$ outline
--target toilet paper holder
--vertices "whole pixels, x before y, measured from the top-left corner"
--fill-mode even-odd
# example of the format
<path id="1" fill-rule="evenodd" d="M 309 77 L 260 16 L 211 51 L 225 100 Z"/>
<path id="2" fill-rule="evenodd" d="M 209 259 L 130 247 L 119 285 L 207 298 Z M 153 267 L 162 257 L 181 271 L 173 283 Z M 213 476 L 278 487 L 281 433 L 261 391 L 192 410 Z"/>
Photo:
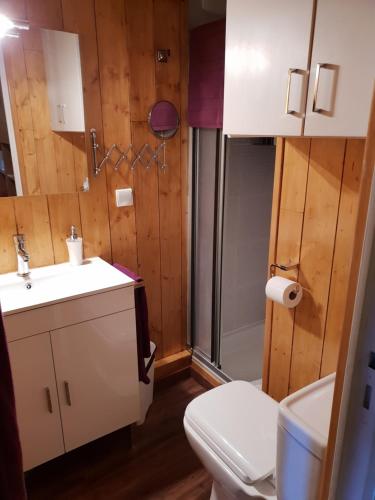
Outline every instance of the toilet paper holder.
<path id="1" fill-rule="evenodd" d="M 284 271 L 289 271 L 294 269 L 298 269 L 299 265 L 298 263 L 294 264 L 290 264 L 286 265 L 282 264 L 276 264 L 276 263 L 270 265 L 270 273 L 271 277 L 275 275 L 275 272 L 276 268 L 281 270 Z"/>

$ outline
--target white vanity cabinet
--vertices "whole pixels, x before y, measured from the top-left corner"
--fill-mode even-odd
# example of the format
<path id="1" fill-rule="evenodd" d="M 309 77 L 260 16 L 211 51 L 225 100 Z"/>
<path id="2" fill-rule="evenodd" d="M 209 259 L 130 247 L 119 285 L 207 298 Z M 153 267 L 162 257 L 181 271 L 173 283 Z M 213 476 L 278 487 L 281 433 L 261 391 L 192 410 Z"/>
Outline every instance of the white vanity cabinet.
<path id="1" fill-rule="evenodd" d="M 66 452 L 124 426 L 124 422 L 130 423 L 136 421 L 139 417 L 137 381 L 134 376 L 137 372 L 137 354 L 135 336 L 134 310 L 121 312 L 63 328 L 51 332 L 51 337 Z"/>
<path id="2" fill-rule="evenodd" d="M 371 0 L 304 0 L 288 0 L 281 2 L 274 0 L 259 2 L 255 0 L 227 0 L 224 105 L 224 133 L 233 135 L 274 136 L 366 136 L 375 74 L 375 3 Z"/>
<path id="3" fill-rule="evenodd" d="M 52 130 L 60 132 L 85 132 L 83 92 L 80 57 L 79 38 L 77 34 L 51 30 L 42 29 L 42 39 L 50 113 L 51 125 Z"/>
<path id="4" fill-rule="evenodd" d="M 32 270 L 33 288 L 26 290 L 21 277 L 0 275 L 0 291 L 15 391 L 16 407 L 25 471 L 88 442 L 137 421 L 140 413 L 134 293 L 133 281 L 99 258 L 95 258 L 76 268 L 65 264 Z M 6 284 L 2 295 L 2 278 Z"/>
<path id="5" fill-rule="evenodd" d="M 50 333 L 44 333 L 8 343 L 16 401 L 18 424 L 22 448 L 24 469 L 27 470 L 64 453 L 64 445 L 60 417 L 50 337 Z"/>

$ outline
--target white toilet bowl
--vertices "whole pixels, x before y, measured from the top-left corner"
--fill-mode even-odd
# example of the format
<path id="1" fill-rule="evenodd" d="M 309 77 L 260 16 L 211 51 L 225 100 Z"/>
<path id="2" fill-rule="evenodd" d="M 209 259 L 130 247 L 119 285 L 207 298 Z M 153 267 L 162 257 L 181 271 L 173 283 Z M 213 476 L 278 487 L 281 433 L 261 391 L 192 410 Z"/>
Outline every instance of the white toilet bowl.
<path id="1" fill-rule="evenodd" d="M 335 376 L 331 375 L 284 399 L 280 405 L 250 383 L 241 381 L 231 382 L 216 388 L 198 397 L 189 404 L 185 412 L 184 425 L 189 442 L 205 467 L 213 477 L 211 500 L 243 499 L 286 500 L 316 500 L 322 462 L 327 442 Z M 277 489 L 274 483 L 277 470 Z"/>

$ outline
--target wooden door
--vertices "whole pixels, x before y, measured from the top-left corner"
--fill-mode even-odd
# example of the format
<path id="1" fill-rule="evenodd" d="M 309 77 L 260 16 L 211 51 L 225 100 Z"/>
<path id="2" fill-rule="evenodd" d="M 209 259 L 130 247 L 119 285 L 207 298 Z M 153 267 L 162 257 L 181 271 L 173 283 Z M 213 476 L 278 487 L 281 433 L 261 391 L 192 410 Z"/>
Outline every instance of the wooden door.
<path id="1" fill-rule="evenodd" d="M 135 321 L 134 309 L 132 309 L 53 331 L 51 335 L 66 451 L 70 450 L 134 422 L 139 418 L 139 391 Z"/>
<path id="2" fill-rule="evenodd" d="M 276 136 L 301 135 L 305 108 L 308 64 L 313 8 L 313 0 L 300 1 L 296 0 L 259 2 L 255 0 L 227 0 L 224 107 L 224 133 L 235 135 Z"/>
<path id="3" fill-rule="evenodd" d="M 16 401 L 17 418 L 22 449 L 24 470 L 30 469 L 55 457 L 64 453 L 64 447 L 53 362 L 50 338 L 50 333 L 45 333 L 15 341 L 8 344 Z"/>
<path id="4" fill-rule="evenodd" d="M 318 0 L 312 53 L 312 57 L 304 135 L 309 136 L 325 136 L 366 137 L 375 73 L 375 3 L 371 0 L 360 0 L 355 2 L 351 0 Z"/>

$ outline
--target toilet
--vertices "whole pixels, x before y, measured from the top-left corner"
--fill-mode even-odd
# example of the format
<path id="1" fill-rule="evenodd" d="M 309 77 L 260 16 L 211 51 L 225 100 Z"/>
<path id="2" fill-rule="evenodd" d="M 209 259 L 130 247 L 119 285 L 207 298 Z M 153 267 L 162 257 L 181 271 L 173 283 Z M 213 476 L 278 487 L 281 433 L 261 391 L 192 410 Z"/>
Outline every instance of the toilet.
<path id="1" fill-rule="evenodd" d="M 323 459 L 327 443 L 334 387 L 335 373 L 300 390 L 284 399 L 280 404 L 248 382 L 236 381 L 222 385 L 199 396 L 187 406 L 184 418 L 184 427 L 189 443 L 213 478 L 211 500 L 239 499 L 276 500 L 315 500 L 318 496 L 319 483 Z"/>

